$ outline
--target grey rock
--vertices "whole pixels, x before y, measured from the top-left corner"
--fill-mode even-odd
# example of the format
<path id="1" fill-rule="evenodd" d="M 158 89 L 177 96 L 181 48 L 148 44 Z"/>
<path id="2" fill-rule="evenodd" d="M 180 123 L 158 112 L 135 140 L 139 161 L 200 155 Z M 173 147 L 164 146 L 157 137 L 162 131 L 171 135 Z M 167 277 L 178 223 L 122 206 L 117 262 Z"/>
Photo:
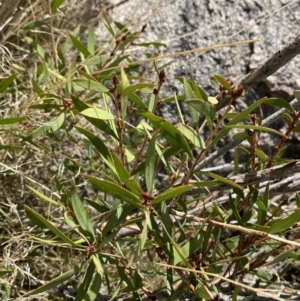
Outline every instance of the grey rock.
<path id="1" fill-rule="evenodd" d="M 146 36 L 147 40 L 152 41 L 162 37 L 161 41 L 167 45 L 163 50 L 164 53 L 173 53 L 217 44 L 251 39 L 255 38 L 260 40 L 253 44 L 246 44 L 233 47 L 226 47 L 206 52 L 199 55 L 200 52 L 176 57 L 174 64 L 167 68 L 168 80 L 169 85 L 179 85 L 174 79 L 175 75 L 184 76 L 193 75 L 198 83 L 208 91 L 214 94 L 209 79 L 214 73 L 219 73 L 226 77 L 236 81 L 274 53 L 285 44 L 291 41 L 299 34 L 300 24 L 300 1 L 291 1 L 289 5 L 284 7 L 287 1 L 279 0 L 263 0 L 259 1 L 249 0 L 236 1 L 232 0 L 183 0 L 165 1 L 147 0 L 143 1 L 129 0 L 125 1 L 111 0 L 111 8 L 110 12 L 112 19 L 128 24 L 129 29 L 137 25 L 136 29 L 140 29 L 144 22 L 148 24 Z M 300 89 L 299 69 L 300 57 L 298 56 L 269 78 L 269 85 L 273 90 L 285 92 L 292 96 L 294 89 Z M 99 30 L 99 35 L 103 34 L 103 29 Z"/>

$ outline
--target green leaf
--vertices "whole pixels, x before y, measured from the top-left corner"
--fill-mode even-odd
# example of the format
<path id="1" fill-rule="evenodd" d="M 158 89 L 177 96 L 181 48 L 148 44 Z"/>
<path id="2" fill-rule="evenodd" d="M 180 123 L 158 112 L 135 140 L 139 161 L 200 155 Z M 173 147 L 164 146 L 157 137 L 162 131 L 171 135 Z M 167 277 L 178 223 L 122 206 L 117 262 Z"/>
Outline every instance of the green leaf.
<path id="1" fill-rule="evenodd" d="M 272 260 L 266 263 L 267 266 L 272 265 L 279 263 L 280 263 L 284 262 L 287 257 L 288 257 L 293 253 L 294 249 L 295 248 L 291 248 L 289 249 L 285 251 L 284 251 L 278 255 L 274 258 L 272 258 Z"/>
<path id="2" fill-rule="evenodd" d="M 137 262 L 138 260 L 138 258 L 143 250 L 148 238 L 148 226 L 146 222 L 143 227 L 142 233 L 140 235 L 139 242 L 136 250 L 134 256 L 133 262 Z"/>
<path id="3" fill-rule="evenodd" d="M 23 147 L 22 146 L 12 145 L 0 145 L 0 150 L 16 151 L 23 150 Z"/>
<path id="4" fill-rule="evenodd" d="M 115 118 L 115 116 L 107 111 L 100 109 L 96 107 L 91 107 L 89 108 L 82 111 L 81 110 L 81 114 L 87 117 L 94 118 L 94 119 L 109 120 L 114 120 Z"/>
<path id="5" fill-rule="evenodd" d="M 181 123 L 177 123 L 179 124 L 176 124 L 177 129 L 192 143 L 197 147 L 201 149 L 205 149 L 206 148 L 205 143 L 201 136 L 192 128 L 189 126 L 185 125 Z"/>
<path id="6" fill-rule="evenodd" d="M 107 92 L 110 90 L 98 82 L 93 80 L 87 79 L 74 79 L 73 82 L 82 87 L 85 89 L 100 92 Z"/>
<path id="7" fill-rule="evenodd" d="M 136 84 L 128 86 L 122 90 L 122 95 L 130 95 L 130 94 L 138 91 L 139 90 L 150 87 L 153 87 L 153 84 L 149 83 L 139 83 L 137 84 Z"/>
<path id="8" fill-rule="evenodd" d="M 69 36 L 73 44 L 80 52 L 81 53 L 83 54 L 85 58 L 91 55 L 91 54 L 85 46 L 77 39 L 71 34 Z"/>
<path id="9" fill-rule="evenodd" d="M 139 185 L 135 182 L 133 176 L 130 176 L 130 175 L 120 160 L 116 155 L 117 154 L 113 153 L 110 155 L 112 156 L 115 168 L 120 180 L 135 194 L 140 197 L 142 197 L 142 194 L 143 192 Z"/>
<path id="10" fill-rule="evenodd" d="M 134 102 L 137 106 L 146 111 L 147 109 L 147 107 L 145 103 L 134 93 L 129 93 L 128 96 L 129 99 Z"/>
<path id="11" fill-rule="evenodd" d="M 13 124 L 19 122 L 25 121 L 26 119 L 26 117 L 11 117 L 13 118 L 0 119 L 0 124 Z"/>
<path id="12" fill-rule="evenodd" d="M 127 190 L 112 182 L 104 180 L 99 179 L 91 176 L 85 175 L 85 179 L 86 178 L 96 187 L 107 194 L 112 196 L 125 202 L 136 206 L 140 208 L 144 208 L 141 204 L 140 200 L 138 197 Z"/>
<path id="13" fill-rule="evenodd" d="M 270 227 L 270 228 L 268 231 L 268 233 L 275 234 L 273 233 L 278 233 L 286 230 L 291 227 L 295 224 L 300 221 L 300 209 L 296 209 L 294 213 L 287 217 L 288 218 L 276 219 L 271 221 L 266 225 Z"/>
<path id="14" fill-rule="evenodd" d="M 184 94 L 186 99 L 191 99 L 195 97 L 194 92 L 190 85 L 188 81 L 184 78 L 183 80 L 184 90 Z M 198 123 L 199 121 L 199 114 L 196 109 L 192 106 L 190 106 L 187 102 L 187 106 L 191 117 L 194 123 Z"/>
<path id="15" fill-rule="evenodd" d="M 300 101 L 300 90 L 295 90 L 294 93 L 295 98 L 299 101 Z"/>
<path id="16" fill-rule="evenodd" d="M 266 127 L 262 126 L 250 125 L 228 125 L 223 128 L 228 129 L 249 129 L 253 130 L 258 131 L 270 132 L 278 135 L 284 137 L 286 137 L 285 134 L 271 128 Z"/>
<path id="17" fill-rule="evenodd" d="M 181 185 L 183 186 L 168 189 L 161 193 L 157 196 L 150 202 L 153 204 L 157 204 L 173 198 L 178 196 L 190 190 L 195 187 L 192 185 Z"/>
<path id="18" fill-rule="evenodd" d="M 209 98 L 205 91 L 199 86 L 198 87 L 194 81 L 189 81 L 190 84 L 195 94 L 196 98 L 206 101 L 209 101 Z"/>
<path id="19" fill-rule="evenodd" d="M 222 76 L 220 74 L 216 74 L 211 78 L 211 82 L 219 89 L 219 84 L 217 84 L 217 87 L 216 84 L 217 83 L 219 83 L 229 92 L 227 93 L 231 93 L 232 91 L 232 89 L 230 85 L 226 79 Z"/>
<path id="20" fill-rule="evenodd" d="M 236 188 L 243 191 L 245 188 L 239 185 L 233 181 L 229 179 L 223 177 L 214 173 L 210 172 L 200 172 L 207 175 L 208 176 L 225 184 L 234 187 L 232 188 Z"/>
<path id="21" fill-rule="evenodd" d="M 95 268 L 93 261 L 91 260 L 83 278 L 82 281 L 79 286 L 76 294 L 75 301 L 79 301 L 83 300 L 87 292 L 93 277 L 94 272 Z"/>
<path id="22" fill-rule="evenodd" d="M 74 188 L 71 194 L 71 201 L 72 207 L 74 211 L 75 216 L 85 235 L 89 236 L 90 238 L 94 240 L 95 239 L 95 235 L 93 227 L 91 222 L 85 209 L 77 193 L 75 188 Z"/>
<path id="23" fill-rule="evenodd" d="M 246 109 L 234 117 L 227 125 L 228 126 L 237 124 L 239 122 L 244 119 L 247 119 L 250 113 L 258 107 L 262 105 L 267 99 L 268 98 L 263 98 L 255 102 Z M 208 150 L 210 149 L 221 139 L 228 133 L 230 129 L 228 128 L 223 128 L 217 135 L 211 143 L 211 144 L 207 146 Z"/>
<path id="24" fill-rule="evenodd" d="M 157 138 L 155 134 L 150 141 L 148 147 L 146 158 L 145 180 L 146 182 L 147 192 L 152 193 L 154 186 L 153 188 L 155 173 L 155 154 L 156 138 Z"/>
<path id="25" fill-rule="evenodd" d="M 285 108 L 291 111 L 292 113 L 294 110 L 293 108 L 288 101 L 282 99 L 276 98 L 268 98 L 265 103 L 266 104 L 267 104 L 280 107 L 281 108 Z"/>
<path id="26" fill-rule="evenodd" d="M 43 199 L 48 202 L 57 206 L 60 206 L 60 204 L 54 200 L 49 197 L 48 197 L 42 193 L 35 189 L 30 186 L 26 185 L 30 190 L 34 192 L 37 196 Z"/>
<path id="27" fill-rule="evenodd" d="M 52 224 L 39 214 L 27 206 L 25 204 L 26 213 L 28 217 L 32 222 L 37 223 L 41 223 L 47 228 L 51 231 L 58 237 L 66 243 L 71 245 L 72 246 L 78 247 L 79 246 L 61 232 L 59 229 L 52 225 Z"/>
<path id="28" fill-rule="evenodd" d="M 25 37 L 25 39 L 31 46 L 35 51 L 38 56 L 44 61 L 42 62 L 46 62 L 47 61 L 48 53 L 44 50 L 42 46 L 37 43 L 36 41 L 29 37 Z"/>
<path id="29" fill-rule="evenodd" d="M 142 115 L 149 119 L 153 125 L 154 129 L 160 129 L 160 132 L 163 137 L 169 142 L 173 145 L 180 145 L 189 156 L 191 159 L 193 156 L 187 142 L 179 130 L 173 125 L 164 119 L 153 114 L 148 112 L 144 112 L 146 113 L 142 113 Z"/>
<path id="30" fill-rule="evenodd" d="M 59 285 L 70 279 L 75 275 L 76 275 L 81 271 L 83 264 L 80 267 L 76 266 L 72 269 L 65 273 L 55 278 L 49 282 L 31 291 L 30 291 L 22 296 L 23 297 L 39 294 L 50 290 L 59 287 Z"/>
<path id="31" fill-rule="evenodd" d="M 273 278 L 273 275 L 268 272 L 268 271 L 260 269 L 259 268 L 256 272 L 256 276 L 260 278 L 261 280 L 266 281 L 266 280 L 269 281 Z"/>
<path id="32" fill-rule="evenodd" d="M 92 257 L 93 262 L 95 266 L 97 273 L 97 274 L 102 275 L 103 275 L 104 271 L 102 267 L 102 265 L 99 259 L 99 254 L 94 254 Z"/>
<path id="33" fill-rule="evenodd" d="M 128 101 L 128 96 L 121 94 L 121 101 L 120 99 L 121 105 L 121 116 L 124 121 L 125 118 L 127 113 Z M 123 91 L 129 86 L 129 82 L 126 74 L 123 67 L 121 67 L 121 73 L 122 87 L 122 91 Z"/>
<path id="34" fill-rule="evenodd" d="M 210 293 L 208 289 L 205 285 L 198 285 L 196 289 L 199 296 L 205 300 L 211 300 L 212 298 Z"/>
<path id="35" fill-rule="evenodd" d="M 84 298 L 83 300 L 86 301 L 94 301 L 97 297 L 99 294 L 99 293 L 101 286 L 102 282 L 102 278 L 100 274 L 97 273 L 94 277 L 94 279 L 92 284 L 87 294 Z"/>
<path id="36" fill-rule="evenodd" d="M 193 98 L 191 99 L 187 99 L 186 101 L 187 105 L 192 107 L 198 112 L 202 115 L 207 116 L 214 118 L 216 116 L 216 112 L 214 108 L 210 105 L 210 103 L 197 98 Z"/>
<path id="37" fill-rule="evenodd" d="M 52 14 L 55 14 L 61 5 L 64 1 L 65 0 L 53 0 L 52 3 L 51 8 Z"/>
<path id="38" fill-rule="evenodd" d="M 87 137 L 96 148 L 99 152 L 103 160 L 109 168 L 112 173 L 117 174 L 112 157 L 110 152 L 104 143 L 99 138 L 89 131 L 85 129 L 79 127 L 75 127 L 76 129 Z"/>
<path id="39" fill-rule="evenodd" d="M 24 138 L 23 138 L 25 141 L 34 139 L 42 135 L 55 132 L 56 131 L 62 127 L 65 121 L 65 113 L 61 113 L 57 118 L 47 124 L 40 127 L 34 130 L 34 131 Z"/>
<path id="40" fill-rule="evenodd" d="M 29 22 L 25 24 L 22 28 L 24 29 L 22 30 L 28 30 L 37 29 L 35 28 L 41 29 L 43 27 L 47 26 L 47 23 L 42 21 L 31 21 L 33 22 Z"/>
<path id="41" fill-rule="evenodd" d="M 92 54 L 94 54 L 95 50 L 95 28 L 94 24 L 91 24 L 89 28 L 89 32 L 88 36 L 87 47 L 88 51 Z"/>
<path id="42" fill-rule="evenodd" d="M 103 131 L 109 135 L 117 139 L 118 139 L 118 136 L 116 134 L 109 126 L 106 122 L 100 119 L 97 119 L 85 116 L 86 119 L 98 129 Z M 72 99 L 73 102 L 77 110 L 80 112 L 86 109 L 90 108 L 87 104 L 83 102 L 79 99 L 73 95 L 71 95 Z"/>
<path id="43" fill-rule="evenodd" d="M 7 89 L 17 76 L 17 74 L 14 74 L 8 77 L 3 79 L 0 83 L 0 93 L 6 92 L 4 91 Z"/>

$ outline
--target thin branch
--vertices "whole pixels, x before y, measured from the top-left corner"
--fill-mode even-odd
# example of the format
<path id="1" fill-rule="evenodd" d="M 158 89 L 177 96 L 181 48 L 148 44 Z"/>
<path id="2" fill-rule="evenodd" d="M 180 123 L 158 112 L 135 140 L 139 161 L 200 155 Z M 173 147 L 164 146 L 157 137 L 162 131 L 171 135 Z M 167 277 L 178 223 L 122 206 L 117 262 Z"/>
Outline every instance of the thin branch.
<path id="1" fill-rule="evenodd" d="M 289 61 L 293 58 L 300 53 L 300 34 L 292 42 L 285 45 L 278 51 L 269 58 L 262 63 L 255 69 L 250 72 L 239 81 L 244 87 L 246 91 L 247 91 L 254 87 L 258 83 L 262 81 L 274 73 L 283 66 Z M 216 106 L 216 110 L 219 110 L 227 106 L 231 103 L 232 99 L 228 96 L 227 98 L 220 100 Z"/>

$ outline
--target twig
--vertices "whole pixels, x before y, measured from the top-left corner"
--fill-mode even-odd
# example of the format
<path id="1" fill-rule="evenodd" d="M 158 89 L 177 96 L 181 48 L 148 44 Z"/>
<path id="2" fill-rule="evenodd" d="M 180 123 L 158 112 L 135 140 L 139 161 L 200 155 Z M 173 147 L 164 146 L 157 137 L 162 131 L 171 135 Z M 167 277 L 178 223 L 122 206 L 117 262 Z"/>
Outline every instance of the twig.
<path id="1" fill-rule="evenodd" d="M 292 42 L 285 45 L 268 59 L 261 63 L 257 68 L 253 70 L 241 79 L 239 83 L 243 85 L 246 91 L 247 91 L 254 87 L 258 83 L 262 81 L 274 73 L 288 62 L 298 54 L 300 53 L 300 34 Z M 219 110 L 227 106 L 231 103 L 232 99 L 230 97 L 220 100 L 216 106 L 216 110 Z"/>

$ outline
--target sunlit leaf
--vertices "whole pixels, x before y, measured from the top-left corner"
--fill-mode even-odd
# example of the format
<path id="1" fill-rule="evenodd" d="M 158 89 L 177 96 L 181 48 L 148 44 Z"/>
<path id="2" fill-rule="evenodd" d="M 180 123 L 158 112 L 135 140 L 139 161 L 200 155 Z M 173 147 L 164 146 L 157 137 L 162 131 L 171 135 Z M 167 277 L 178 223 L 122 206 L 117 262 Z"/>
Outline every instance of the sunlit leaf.
<path id="1" fill-rule="evenodd" d="M 167 189 L 167 190 L 161 193 L 157 196 L 150 202 L 153 204 L 157 204 L 167 200 L 169 200 L 182 194 L 190 190 L 195 186 L 191 185 L 182 185 L 182 186 L 174 188 Z"/>
<path id="2" fill-rule="evenodd" d="M 240 190 L 244 190 L 245 188 L 239 185 L 233 181 L 229 179 L 223 177 L 214 173 L 210 172 L 201 172 L 203 173 L 210 177 L 215 179 L 221 182 L 234 188 L 236 188 Z"/>
<path id="3" fill-rule="evenodd" d="M 95 235 L 93 227 L 85 208 L 82 203 L 75 189 L 74 188 L 71 194 L 71 202 L 73 210 L 77 220 L 85 234 L 86 235 L 93 239 L 95 238 Z"/>
<path id="4" fill-rule="evenodd" d="M 143 207 L 138 197 L 129 191 L 114 183 L 109 181 L 99 179 L 91 176 L 85 175 L 86 178 L 96 187 L 107 194 L 112 196 L 125 202 L 136 206 L 141 208 Z"/>
<path id="5" fill-rule="evenodd" d="M 112 114 L 104 110 L 100 109 L 96 107 L 91 107 L 93 108 L 84 109 L 86 110 L 81 111 L 81 114 L 87 117 L 96 118 L 94 119 L 109 120 L 113 120 L 116 118 Z"/>
<path id="6" fill-rule="evenodd" d="M 45 195 L 32 187 L 27 185 L 28 188 L 32 191 L 39 197 L 43 199 L 48 202 L 58 206 L 60 206 L 60 204 L 56 201 Z"/>
<path id="7" fill-rule="evenodd" d="M 150 194 L 152 192 L 153 188 L 155 173 L 155 154 L 156 136 L 153 136 L 149 143 L 146 157 L 146 161 L 145 178 L 147 190 Z"/>
<path id="8" fill-rule="evenodd" d="M 225 78 L 219 74 L 215 74 L 211 79 L 211 81 L 214 85 L 215 87 L 219 88 L 220 83 L 228 92 L 229 93 L 233 92 L 231 87 L 227 80 Z"/>
<path id="9" fill-rule="evenodd" d="M 74 79 L 73 82 L 82 87 L 88 90 L 90 90 L 100 92 L 107 92 L 110 90 L 98 82 L 94 81 L 95 80 L 83 79 Z"/>
<path id="10" fill-rule="evenodd" d="M 201 149 L 205 149 L 205 143 L 203 139 L 194 129 L 189 126 L 185 125 L 181 123 L 178 123 L 176 126 L 179 131 L 192 143 L 197 147 Z"/>
<path id="11" fill-rule="evenodd" d="M 207 102 L 200 99 L 192 98 L 194 99 L 187 99 L 186 101 L 187 105 L 193 107 L 196 111 L 202 115 L 207 116 L 214 118 L 216 116 L 216 112 L 214 108 Z"/>

